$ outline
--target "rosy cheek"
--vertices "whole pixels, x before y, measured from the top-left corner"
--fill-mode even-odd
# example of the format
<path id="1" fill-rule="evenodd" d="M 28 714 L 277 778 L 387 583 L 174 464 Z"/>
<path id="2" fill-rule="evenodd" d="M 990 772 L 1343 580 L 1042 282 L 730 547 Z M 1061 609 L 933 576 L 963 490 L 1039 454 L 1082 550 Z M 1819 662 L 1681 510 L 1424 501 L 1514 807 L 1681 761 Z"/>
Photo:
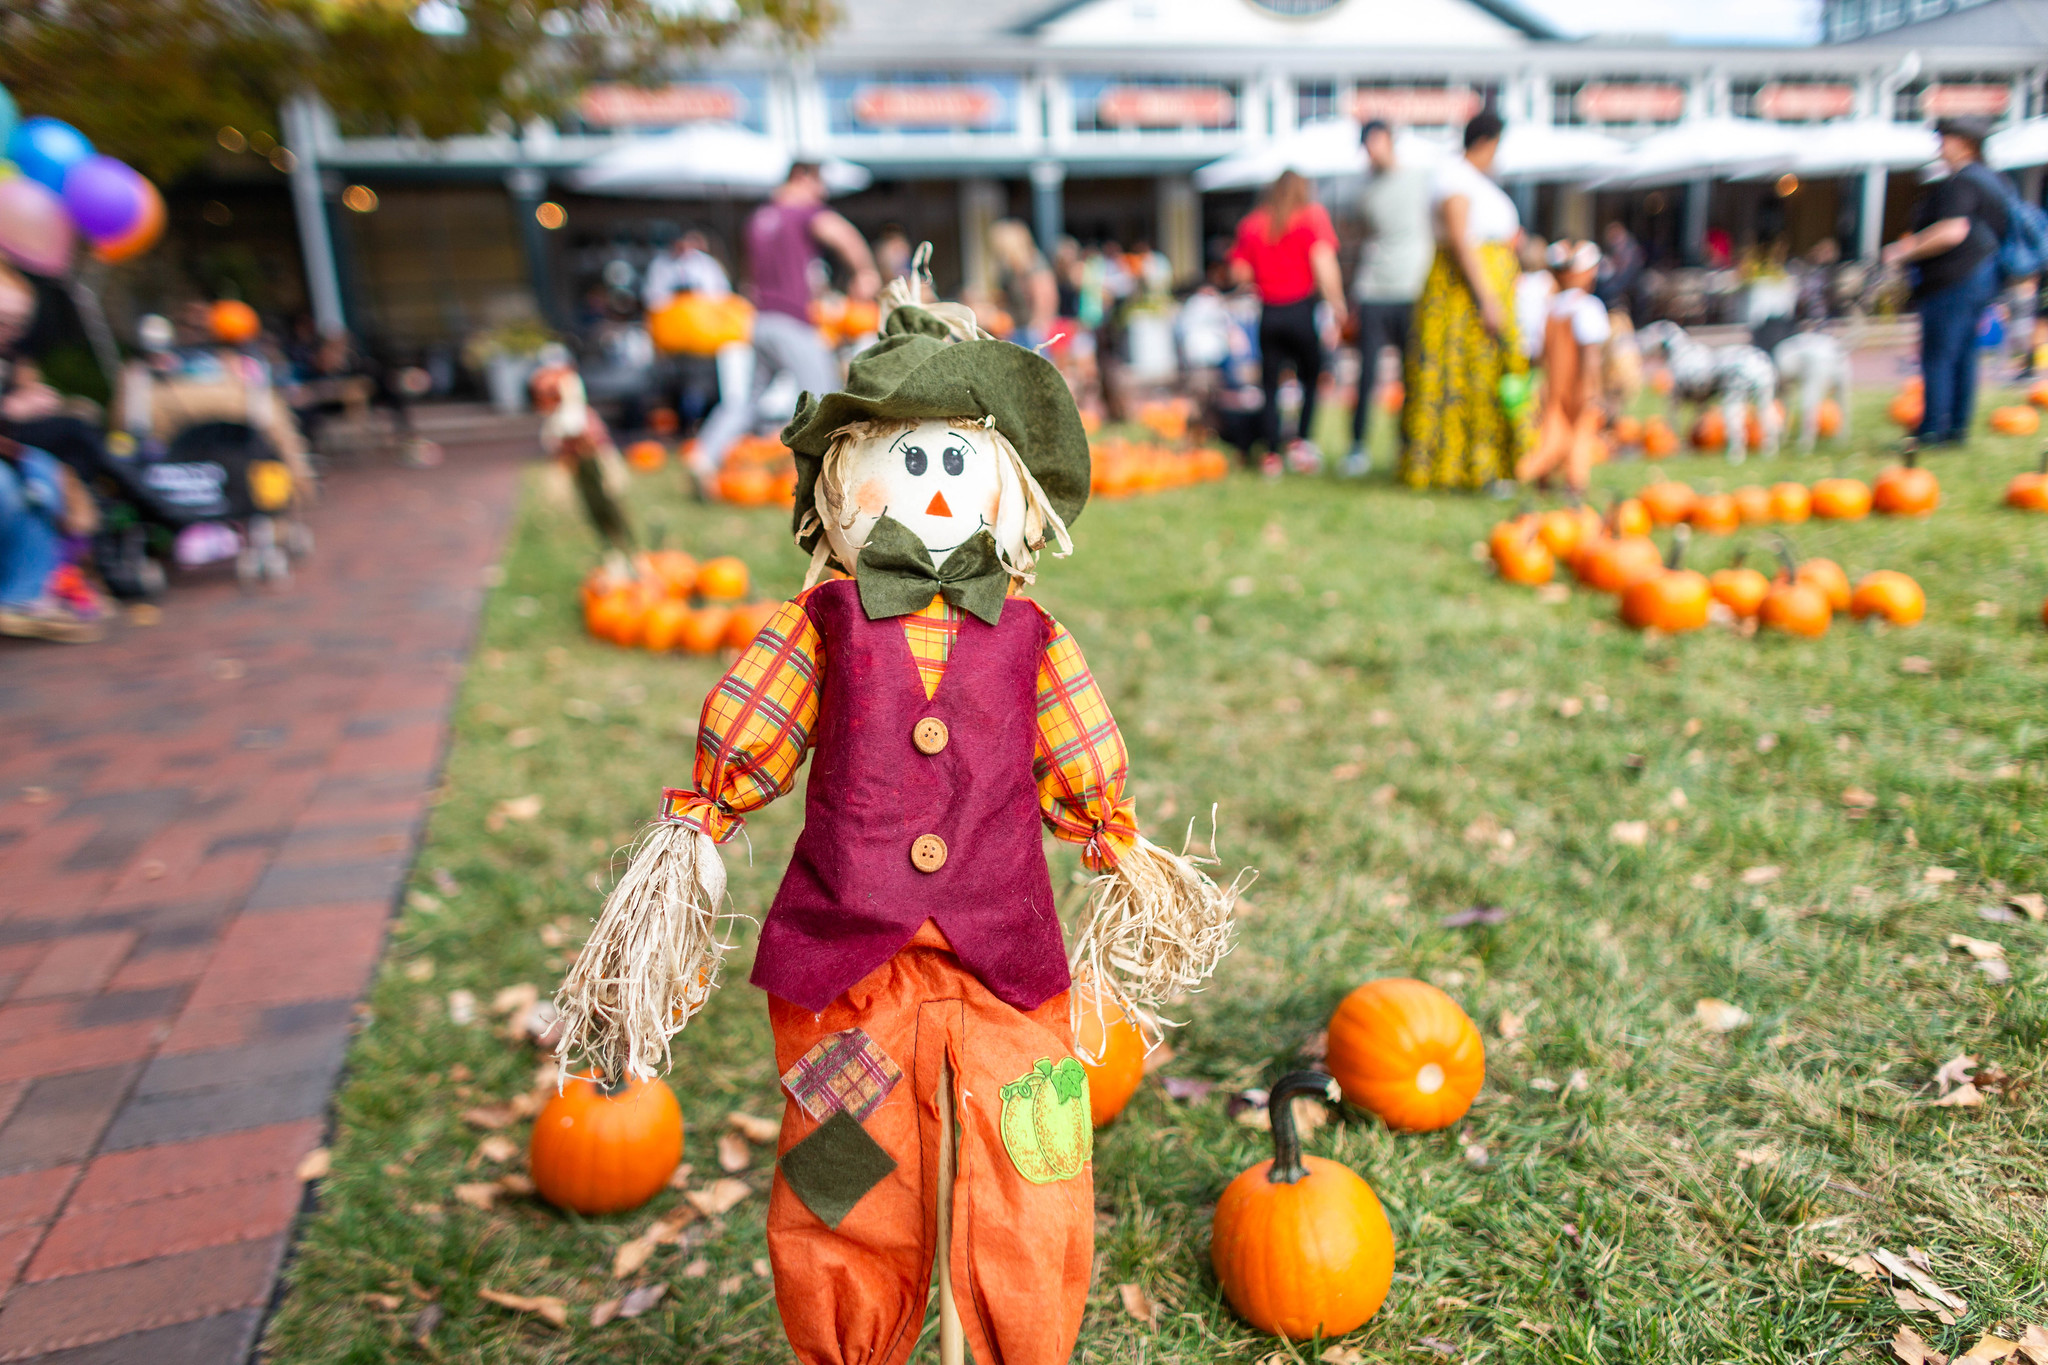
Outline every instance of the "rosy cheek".
<path id="1" fill-rule="evenodd" d="M 888 487 L 882 480 L 871 480 L 858 485 L 855 491 L 855 501 L 858 509 L 862 514 L 870 516 L 880 516 L 888 505 Z"/>
<path id="2" fill-rule="evenodd" d="M 986 494 L 980 513 L 991 526 L 996 522 L 1000 491 L 999 489 L 989 489 Z"/>

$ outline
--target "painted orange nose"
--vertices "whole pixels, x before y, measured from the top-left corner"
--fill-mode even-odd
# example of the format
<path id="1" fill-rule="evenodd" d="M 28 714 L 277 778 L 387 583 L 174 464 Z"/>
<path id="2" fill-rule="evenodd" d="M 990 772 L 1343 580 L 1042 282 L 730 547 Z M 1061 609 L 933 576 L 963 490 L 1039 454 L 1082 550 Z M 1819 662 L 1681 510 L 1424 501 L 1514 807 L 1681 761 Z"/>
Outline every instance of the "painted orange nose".
<path id="1" fill-rule="evenodd" d="M 927 515 L 949 517 L 953 515 L 944 497 L 942 492 L 936 492 L 925 510 Z"/>

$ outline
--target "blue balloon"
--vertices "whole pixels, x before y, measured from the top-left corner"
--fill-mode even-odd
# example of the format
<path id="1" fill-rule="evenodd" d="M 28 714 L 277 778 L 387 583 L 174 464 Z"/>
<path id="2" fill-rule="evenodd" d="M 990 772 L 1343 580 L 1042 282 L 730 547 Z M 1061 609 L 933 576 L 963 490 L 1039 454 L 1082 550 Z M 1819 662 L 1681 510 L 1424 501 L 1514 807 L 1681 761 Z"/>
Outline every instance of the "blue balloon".
<path id="1" fill-rule="evenodd" d="M 14 100 L 4 86 L 0 86 L 0 149 L 4 149 L 19 121 L 18 109 Z"/>
<path id="2" fill-rule="evenodd" d="M 24 175 L 61 194 L 65 175 L 72 166 L 95 154 L 93 146 L 78 130 L 61 120 L 39 116 L 21 122 L 7 139 L 7 154 Z"/>

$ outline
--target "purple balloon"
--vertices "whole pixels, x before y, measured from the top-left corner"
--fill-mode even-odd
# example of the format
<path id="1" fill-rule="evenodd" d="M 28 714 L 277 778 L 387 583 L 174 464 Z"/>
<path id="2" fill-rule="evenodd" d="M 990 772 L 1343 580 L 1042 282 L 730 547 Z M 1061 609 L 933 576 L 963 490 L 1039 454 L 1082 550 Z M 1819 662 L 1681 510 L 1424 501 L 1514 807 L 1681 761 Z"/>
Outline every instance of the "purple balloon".
<path id="1" fill-rule="evenodd" d="M 16 176 L 0 182 L 0 256 L 35 275 L 62 276 L 70 266 L 76 239 L 72 222 L 60 198 L 41 183 L 25 176 Z"/>
<path id="2" fill-rule="evenodd" d="M 147 198 L 139 174 L 122 162 L 106 155 L 93 155 L 70 166 L 63 181 L 63 201 L 81 232 L 97 243 L 116 238 L 131 230 L 141 219 Z"/>

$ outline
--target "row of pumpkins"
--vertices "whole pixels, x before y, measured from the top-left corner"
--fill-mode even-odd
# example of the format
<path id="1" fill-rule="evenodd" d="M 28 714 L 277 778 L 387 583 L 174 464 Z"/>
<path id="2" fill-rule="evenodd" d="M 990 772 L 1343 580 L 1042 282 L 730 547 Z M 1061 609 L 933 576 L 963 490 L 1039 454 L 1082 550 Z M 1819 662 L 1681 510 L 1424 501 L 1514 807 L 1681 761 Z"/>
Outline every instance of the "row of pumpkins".
<path id="1" fill-rule="evenodd" d="M 1846 610 L 1858 619 L 1875 616 L 1895 625 L 1912 626 L 1925 616 L 1925 593 L 1911 576 L 1889 569 L 1868 573 L 1853 587 L 1838 563 L 1822 557 L 1798 560 L 1788 540 L 1778 539 L 1783 569 L 1774 580 L 1738 561 L 1709 575 L 1683 567 L 1683 553 L 1693 527 L 1678 522 L 1668 558 L 1649 537 L 1651 517 L 1640 501 L 1620 500 L 1606 519 L 1586 507 L 1530 513 L 1496 524 L 1489 538 L 1490 556 L 1501 578 L 1510 582 L 1532 586 L 1550 581 L 1561 558 L 1582 585 L 1619 597 L 1621 619 L 1631 627 L 1681 633 L 1704 628 L 1716 602 L 1738 619 L 1754 618 L 1768 628 L 1811 638 L 1826 634 L 1835 613 Z"/>
<path id="2" fill-rule="evenodd" d="M 1091 494 L 1113 499 L 1224 479 L 1229 473 L 1229 459 L 1220 449 L 1207 445 L 1184 447 L 1112 436 L 1091 441 Z"/>
<path id="3" fill-rule="evenodd" d="M 1376 1314 L 1391 1287 L 1395 1247 L 1385 1210 L 1365 1180 L 1341 1163 L 1302 1154 L 1292 1108 L 1296 1095 L 1330 1098 L 1333 1081 L 1344 1099 L 1404 1133 L 1437 1131 L 1461 1119 L 1486 1077 L 1483 1041 L 1474 1023 L 1446 993 L 1422 981 L 1390 977 L 1362 984 L 1343 999 L 1329 1021 L 1326 1072 L 1295 1072 L 1272 1085 L 1268 1099 L 1274 1156 L 1235 1177 L 1215 1207 L 1211 1256 L 1220 1284 L 1235 1309 L 1258 1329 L 1296 1339 L 1343 1336 Z M 529 1150 L 531 1176 L 541 1197 L 584 1216 L 637 1208 L 664 1189 L 683 1156 L 684 1122 L 673 1092 L 660 1080 L 635 1079 L 613 1087 L 594 1077 L 571 1079 L 535 1119 Z M 1077 1030 L 1094 1125 L 1113 1122 L 1143 1080 L 1145 1045 L 1136 1023 L 1117 1006 L 1113 1020 L 1097 1000 Z"/>
<path id="4" fill-rule="evenodd" d="M 738 294 L 710 295 L 692 290 L 676 294 L 668 305 L 647 315 L 647 331 L 656 348 L 666 353 L 710 357 L 726 345 L 751 341 L 755 310 L 749 301 Z M 876 302 L 829 295 L 811 304 L 811 320 L 828 346 L 838 346 L 874 335 L 879 325 L 879 310 Z"/>
<path id="5" fill-rule="evenodd" d="M 2029 391 L 2027 403 L 1995 407 L 1988 413 L 1987 424 L 1995 434 L 2013 436 L 2033 435 L 2041 429 L 2040 408 L 2048 407 L 2048 382 L 2035 384 Z M 1918 376 L 1907 379 L 1887 406 L 1887 417 L 1908 432 L 1917 431 L 1924 416 L 1924 383 Z"/>
<path id="6" fill-rule="evenodd" d="M 793 507 L 798 482 L 792 453 L 775 438 L 748 434 L 730 447 L 710 490 L 721 502 L 744 507 Z M 661 440 L 648 438 L 629 444 L 623 453 L 629 466 L 640 473 L 654 473 L 663 468 L 669 457 L 669 447 Z"/>
<path id="7" fill-rule="evenodd" d="M 580 593 L 586 633 L 624 647 L 636 647 L 659 653 L 673 651 L 701 654 L 746 647 L 780 604 L 744 601 L 751 587 L 747 566 L 735 556 L 718 556 L 701 562 L 679 550 L 656 550 L 636 556 L 629 572 L 601 566 L 586 577 Z"/>

